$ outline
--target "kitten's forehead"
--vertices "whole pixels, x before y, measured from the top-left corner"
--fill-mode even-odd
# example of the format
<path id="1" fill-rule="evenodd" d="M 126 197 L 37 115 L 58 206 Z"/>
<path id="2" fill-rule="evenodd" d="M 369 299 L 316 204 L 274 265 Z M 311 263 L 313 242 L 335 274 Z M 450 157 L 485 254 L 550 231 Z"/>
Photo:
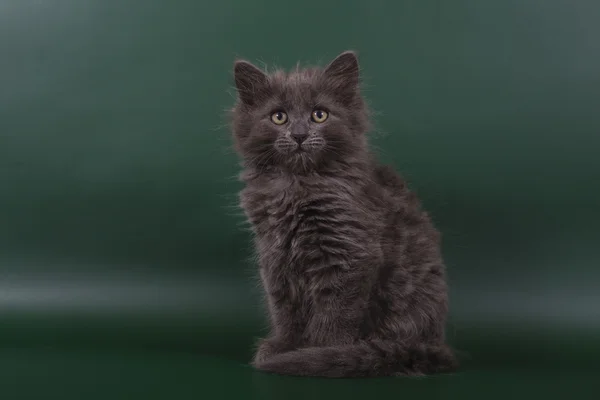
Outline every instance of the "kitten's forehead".
<path id="1" fill-rule="evenodd" d="M 270 80 L 275 97 L 286 106 L 291 108 L 306 107 L 313 107 L 317 98 L 319 93 L 318 86 L 318 79 L 322 70 L 315 68 L 308 68 L 302 69 L 298 68 L 288 72 L 281 70 L 277 71 L 270 76 Z"/>

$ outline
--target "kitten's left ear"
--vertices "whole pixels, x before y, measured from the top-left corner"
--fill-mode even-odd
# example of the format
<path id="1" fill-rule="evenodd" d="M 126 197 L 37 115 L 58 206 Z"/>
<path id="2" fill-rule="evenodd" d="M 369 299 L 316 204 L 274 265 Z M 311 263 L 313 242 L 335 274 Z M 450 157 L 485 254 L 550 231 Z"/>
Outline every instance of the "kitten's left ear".
<path id="1" fill-rule="evenodd" d="M 235 84 L 241 101 L 245 104 L 250 105 L 254 105 L 265 91 L 268 86 L 268 79 L 265 73 L 248 61 L 242 60 L 236 60 L 234 66 Z"/>
<path id="2" fill-rule="evenodd" d="M 345 97 L 354 96 L 357 92 L 359 84 L 360 78 L 358 58 L 356 52 L 352 51 L 346 51 L 337 56 L 323 71 L 323 75 L 328 86 L 338 94 L 342 95 Z"/>

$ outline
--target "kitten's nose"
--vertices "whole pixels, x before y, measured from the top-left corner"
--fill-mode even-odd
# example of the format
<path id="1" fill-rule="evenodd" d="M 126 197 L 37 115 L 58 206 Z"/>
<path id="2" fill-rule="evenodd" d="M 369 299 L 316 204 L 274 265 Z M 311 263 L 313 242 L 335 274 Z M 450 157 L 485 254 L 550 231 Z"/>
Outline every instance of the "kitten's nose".
<path id="1" fill-rule="evenodd" d="M 291 137 L 299 144 L 302 144 L 308 136 L 308 134 L 304 133 L 292 133 Z"/>
<path id="2" fill-rule="evenodd" d="M 305 141 L 308 136 L 308 133 L 303 129 L 293 129 L 291 133 L 291 137 L 299 144 L 301 144 Z"/>

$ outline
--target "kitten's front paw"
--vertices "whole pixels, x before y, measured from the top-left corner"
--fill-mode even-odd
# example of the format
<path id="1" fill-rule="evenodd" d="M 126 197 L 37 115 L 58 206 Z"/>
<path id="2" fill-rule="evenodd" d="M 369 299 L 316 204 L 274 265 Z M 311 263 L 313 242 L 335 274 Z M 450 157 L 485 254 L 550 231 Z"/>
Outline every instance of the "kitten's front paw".
<path id="1" fill-rule="evenodd" d="M 284 342 L 277 339 L 271 338 L 266 338 L 261 341 L 257 349 L 254 359 L 252 363 L 255 367 L 259 367 L 261 363 L 262 363 L 273 355 L 282 353 L 290 350 L 290 346 Z"/>

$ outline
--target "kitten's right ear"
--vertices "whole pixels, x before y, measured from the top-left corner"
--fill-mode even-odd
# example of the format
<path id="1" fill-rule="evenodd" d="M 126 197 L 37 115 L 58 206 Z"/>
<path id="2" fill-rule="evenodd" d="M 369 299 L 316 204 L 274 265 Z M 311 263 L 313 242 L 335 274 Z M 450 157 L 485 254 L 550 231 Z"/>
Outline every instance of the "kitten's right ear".
<path id="1" fill-rule="evenodd" d="M 251 105 L 255 104 L 258 99 L 268 86 L 268 79 L 266 74 L 261 70 L 248 61 L 242 60 L 237 60 L 234 64 L 234 74 L 237 91 L 240 99 L 244 104 Z"/>
<path id="2" fill-rule="evenodd" d="M 333 92 L 341 99 L 348 102 L 352 101 L 355 97 L 358 91 L 360 77 L 358 60 L 356 52 L 352 51 L 345 51 L 336 57 L 329 65 L 324 68 L 323 77 L 327 86 Z"/>

